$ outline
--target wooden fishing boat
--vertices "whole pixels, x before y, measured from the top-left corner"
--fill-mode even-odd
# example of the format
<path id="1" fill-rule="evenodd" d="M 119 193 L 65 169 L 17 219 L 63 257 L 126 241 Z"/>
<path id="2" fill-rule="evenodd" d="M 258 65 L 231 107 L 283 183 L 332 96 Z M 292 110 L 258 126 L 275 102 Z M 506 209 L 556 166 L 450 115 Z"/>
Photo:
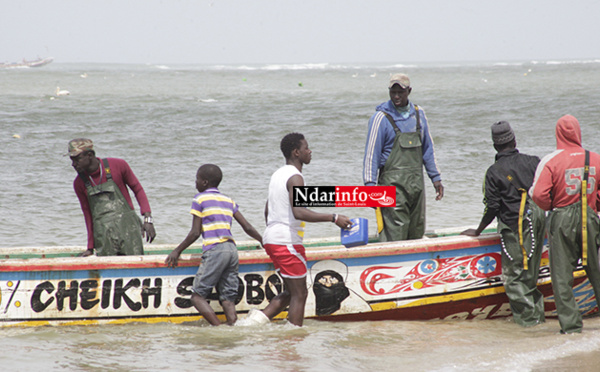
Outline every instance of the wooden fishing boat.
<path id="1" fill-rule="evenodd" d="M 490 233 L 474 238 L 437 231 L 423 239 L 410 241 L 379 243 L 372 239 L 369 244 L 351 248 L 344 247 L 337 238 L 306 241 L 309 275 L 308 279 L 309 293 L 305 314 L 307 318 L 332 321 L 388 320 L 475 319 L 486 319 L 511 316 L 510 308 L 502 284 L 499 234 Z M 18 326 L 96 324 L 136 322 L 187 322 L 201 319 L 190 303 L 190 290 L 197 267 L 201 260 L 201 246 L 195 244 L 184 253 L 177 268 L 167 268 L 163 261 L 174 246 L 164 245 L 149 245 L 144 256 L 77 257 L 83 247 L 0 248 L 0 326 Z M 264 308 L 270 299 L 282 290 L 282 283 L 266 253 L 253 243 L 239 243 L 240 266 L 237 310 L 241 318 L 252 308 Z M 575 274 L 574 292 L 582 313 L 587 316 L 598 311 L 593 291 L 583 271 L 579 270 Z M 545 297 L 546 316 L 556 316 L 552 294 L 546 250 L 543 256 L 538 285 Z M 221 317 L 222 310 L 214 294 L 210 304 Z"/>
<path id="2" fill-rule="evenodd" d="M 20 62 L 4 63 L 0 63 L 0 68 L 21 68 L 40 67 L 48 64 L 52 62 L 53 61 L 53 57 L 48 57 L 46 58 L 40 58 L 33 60 L 26 60 L 24 59 Z"/>

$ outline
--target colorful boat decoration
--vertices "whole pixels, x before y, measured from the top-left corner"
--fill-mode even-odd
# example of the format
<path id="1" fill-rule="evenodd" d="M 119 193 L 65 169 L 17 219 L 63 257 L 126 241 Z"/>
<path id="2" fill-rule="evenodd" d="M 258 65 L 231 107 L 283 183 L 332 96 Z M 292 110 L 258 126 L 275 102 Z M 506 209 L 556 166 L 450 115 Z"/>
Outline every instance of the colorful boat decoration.
<path id="1" fill-rule="evenodd" d="M 40 58 L 33 60 L 26 60 L 24 59 L 20 62 L 4 63 L 0 63 L 0 68 L 21 68 L 40 67 L 48 64 L 52 62 L 54 58 L 50 57 L 46 57 L 48 58 Z"/>
<path id="2" fill-rule="evenodd" d="M 511 312 L 501 279 L 500 240 L 498 234 L 488 233 L 476 238 L 435 233 L 439 236 L 410 241 L 379 243 L 372 239 L 369 244 L 351 248 L 342 247 L 339 239 L 319 239 L 306 242 L 309 271 L 309 295 L 305 312 L 307 318 L 331 321 L 388 320 L 423 320 L 488 319 L 511 316 Z M 74 325 L 79 324 L 113 324 L 135 322 L 187 322 L 201 319 L 190 303 L 190 287 L 201 257 L 201 246 L 193 245 L 183 254 L 177 269 L 166 268 L 164 261 L 173 245 L 147 246 L 145 256 L 76 257 L 83 247 L 0 248 L 0 275 L 0 326 Z M 264 308 L 270 299 L 282 291 L 282 282 L 266 253 L 252 243 L 240 243 L 239 293 L 236 308 L 241 318 L 252 308 Z M 582 313 L 589 316 L 598 311 L 592 288 L 580 269 L 575 274 L 574 291 Z M 545 308 L 547 317 L 556 317 L 546 251 L 543 256 L 538 285 L 545 297 Z M 223 315 L 214 292 L 211 303 L 217 314 Z"/>

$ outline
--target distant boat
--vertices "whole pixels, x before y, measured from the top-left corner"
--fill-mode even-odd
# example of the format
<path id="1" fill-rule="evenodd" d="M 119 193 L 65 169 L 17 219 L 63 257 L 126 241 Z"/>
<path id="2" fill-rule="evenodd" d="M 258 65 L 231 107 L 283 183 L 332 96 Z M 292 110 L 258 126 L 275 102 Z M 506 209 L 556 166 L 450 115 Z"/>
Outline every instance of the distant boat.
<path id="1" fill-rule="evenodd" d="M 24 59 L 23 60 L 22 62 L 2 63 L 0 63 L 0 68 L 11 68 L 36 67 L 40 67 L 50 63 L 53 61 L 53 57 L 49 57 L 45 58 L 37 58 L 39 59 L 29 61 Z"/>

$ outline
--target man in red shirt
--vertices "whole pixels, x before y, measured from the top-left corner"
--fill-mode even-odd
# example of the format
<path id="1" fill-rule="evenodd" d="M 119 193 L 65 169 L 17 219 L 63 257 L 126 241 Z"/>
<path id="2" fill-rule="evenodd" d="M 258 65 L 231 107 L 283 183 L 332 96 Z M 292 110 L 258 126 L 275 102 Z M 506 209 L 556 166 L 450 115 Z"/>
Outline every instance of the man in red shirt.
<path id="1" fill-rule="evenodd" d="M 552 283 L 557 311 L 562 333 L 581 333 L 583 324 L 581 315 L 573 295 L 573 272 L 576 268 L 580 259 L 595 293 L 596 300 L 600 301 L 600 271 L 597 252 L 599 243 L 600 222 L 597 213 L 600 207 L 598 184 L 600 180 L 600 155 L 586 150 L 582 146 L 580 125 L 576 118 L 570 115 L 565 115 L 559 119 L 556 125 L 557 150 L 543 158 L 537 168 L 533 185 L 530 191 L 533 201 L 541 208 L 549 212 L 548 219 L 548 235 L 550 247 L 550 266 Z"/>
<path id="2" fill-rule="evenodd" d="M 115 158 L 107 158 L 103 159 L 96 157 L 92 140 L 83 138 L 78 138 L 69 142 L 67 155 L 71 157 L 72 165 L 78 174 L 74 181 L 73 185 L 84 215 L 88 234 L 87 250 L 81 256 L 90 256 L 95 248 L 97 256 L 124 255 L 143 255 L 143 245 L 142 238 L 145 236 L 147 242 L 152 242 L 156 236 L 148 200 L 143 188 L 126 161 Z M 140 207 L 141 213 L 144 217 L 143 225 L 135 212 L 128 187 L 133 191 Z"/>

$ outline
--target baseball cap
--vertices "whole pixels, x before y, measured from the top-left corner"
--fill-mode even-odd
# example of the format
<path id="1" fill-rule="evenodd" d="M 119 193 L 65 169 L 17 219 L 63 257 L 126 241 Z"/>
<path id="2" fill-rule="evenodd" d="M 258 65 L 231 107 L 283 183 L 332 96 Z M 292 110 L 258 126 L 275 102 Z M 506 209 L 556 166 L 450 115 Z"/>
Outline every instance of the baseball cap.
<path id="1" fill-rule="evenodd" d="M 75 157 L 83 152 L 88 151 L 94 150 L 93 143 L 91 139 L 83 138 L 78 138 L 70 141 L 68 145 L 68 152 L 65 156 Z"/>
<path id="2" fill-rule="evenodd" d="M 398 84 L 404 89 L 409 88 L 410 86 L 410 80 L 408 76 L 404 74 L 400 73 L 396 73 L 391 76 L 389 84 L 389 86 L 390 90 L 393 86 L 393 85 Z"/>

